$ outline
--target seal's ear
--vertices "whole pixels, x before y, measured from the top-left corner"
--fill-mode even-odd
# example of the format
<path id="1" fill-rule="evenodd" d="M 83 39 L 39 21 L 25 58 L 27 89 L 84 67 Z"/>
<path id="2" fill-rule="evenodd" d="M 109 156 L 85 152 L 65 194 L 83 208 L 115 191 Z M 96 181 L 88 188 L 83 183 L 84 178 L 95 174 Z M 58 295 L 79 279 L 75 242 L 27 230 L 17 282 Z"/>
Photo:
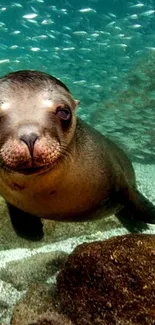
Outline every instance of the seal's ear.
<path id="1" fill-rule="evenodd" d="M 74 100 L 75 104 L 75 109 L 77 109 L 78 104 L 79 106 L 80 101 L 78 100 Z"/>

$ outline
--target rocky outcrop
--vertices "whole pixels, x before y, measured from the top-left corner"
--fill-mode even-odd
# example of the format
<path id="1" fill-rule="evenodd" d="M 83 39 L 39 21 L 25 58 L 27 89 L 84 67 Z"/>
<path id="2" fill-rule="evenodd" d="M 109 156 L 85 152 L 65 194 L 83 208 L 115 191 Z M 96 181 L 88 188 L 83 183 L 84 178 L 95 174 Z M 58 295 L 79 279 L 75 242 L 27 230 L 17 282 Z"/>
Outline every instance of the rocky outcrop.
<path id="1" fill-rule="evenodd" d="M 131 235 L 119 236 L 111 238 L 107 240 L 87 243 L 77 246 L 67 259 L 61 270 L 58 274 L 56 284 L 51 284 L 45 285 L 38 283 L 32 285 L 24 297 L 15 306 L 12 319 L 10 325 L 112 325 L 155 325 L 155 235 L 139 235 L 133 234 Z"/>
<path id="2" fill-rule="evenodd" d="M 155 236 L 143 235 L 129 235 L 125 236 L 117 237 L 104 241 L 101 241 L 87 244 L 83 244 L 77 247 L 69 257 L 63 269 L 59 274 L 57 280 L 57 302 L 59 307 L 59 311 L 68 315 L 76 325 L 151 325 L 155 324 Z"/>
<path id="3" fill-rule="evenodd" d="M 25 296 L 20 302 L 16 304 L 11 322 L 11 325 L 73 325 L 71 321 L 66 317 L 63 315 L 57 313 L 54 308 L 53 303 L 52 293 L 48 288 L 48 286 L 42 285 L 38 283 L 37 283 L 33 285 L 32 285 Z"/>

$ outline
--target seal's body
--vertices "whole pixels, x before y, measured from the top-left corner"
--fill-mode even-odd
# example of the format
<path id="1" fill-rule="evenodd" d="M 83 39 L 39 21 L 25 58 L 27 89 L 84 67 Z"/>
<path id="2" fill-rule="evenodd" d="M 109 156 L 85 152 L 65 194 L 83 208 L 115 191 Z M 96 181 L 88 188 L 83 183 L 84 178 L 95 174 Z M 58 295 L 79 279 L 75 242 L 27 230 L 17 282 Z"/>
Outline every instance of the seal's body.
<path id="1" fill-rule="evenodd" d="M 131 163 L 123 151 L 115 144 L 78 118 L 75 113 L 78 102 L 73 99 L 67 87 L 57 79 L 44 73 L 33 71 L 18 71 L 0 79 L 0 98 L 1 102 L 0 111 L 0 193 L 7 201 L 13 225 L 17 232 L 27 235 L 30 231 L 33 238 L 33 232 L 42 227 L 38 217 L 64 221 L 70 220 L 75 221 L 95 218 L 99 215 L 98 211 L 102 210 L 102 217 L 111 213 L 116 213 L 125 208 L 135 217 L 150 222 L 155 221 L 154 206 L 137 191 L 134 171 Z"/>

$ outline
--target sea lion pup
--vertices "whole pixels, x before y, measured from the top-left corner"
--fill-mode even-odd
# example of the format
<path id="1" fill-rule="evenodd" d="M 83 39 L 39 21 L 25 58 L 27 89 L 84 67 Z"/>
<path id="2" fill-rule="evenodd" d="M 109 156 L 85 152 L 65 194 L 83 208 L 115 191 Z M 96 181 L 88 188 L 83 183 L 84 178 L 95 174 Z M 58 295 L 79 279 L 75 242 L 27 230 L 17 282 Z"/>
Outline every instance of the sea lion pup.
<path id="1" fill-rule="evenodd" d="M 30 70 L 11 73 L 0 79 L 0 193 L 7 201 L 12 223 L 17 233 L 22 236 L 33 239 L 38 239 L 43 236 L 42 223 L 38 217 L 63 221 L 76 221 L 96 218 L 102 208 L 102 217 L 117 212 L 125 208 L 133 217 L 138 218 L 146 222 L 155 222 L 155 207 L 136 189 L 135 175 L 132 165 L 124 152 L 115 144 L 76 116 L 76 108 L 79 102 L 74 100 L 66 86 L 59 80 L 45 73 Z"/>

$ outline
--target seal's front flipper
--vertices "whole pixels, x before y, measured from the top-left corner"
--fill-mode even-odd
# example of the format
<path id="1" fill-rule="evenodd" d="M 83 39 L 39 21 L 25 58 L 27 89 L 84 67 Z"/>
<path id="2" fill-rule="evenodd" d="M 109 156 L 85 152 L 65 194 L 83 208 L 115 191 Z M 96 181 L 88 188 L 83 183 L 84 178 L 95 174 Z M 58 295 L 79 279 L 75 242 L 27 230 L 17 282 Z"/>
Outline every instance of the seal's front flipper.
<path id="1" fill-rule="evenodd" d="M 136 189 L 132 188 L 128 187 L 130 188 L 122 189 L 123 190 L 119 193 L 119 197 L 118 199 L 124 208 L 123 209 L 125 213 L 125 210 L 132 220 L 142 221 L 146 223 L 148 223 L 155 224 L 155 206 L 140 192 Z M 120 214 L 121 216 L 121 212 L 120 210 Z"/>
<path id="2" fill-rule="evenodd" d="M 43 225 L 39 217 L 36 217 L 19 209 L 8 203 L 7 204 L 11 221 L 14 228 L 18 236 L 23 237 L 23 238 L 36 241 L 42 239 L 44 234 L 43 233 Z"/>
<path id="3" fill-rule="evenodd" d="M 122 224 L 129 232 L 134 233 L 141 233 L 149 229 L 148 224 L 145 222 L 144 222 L 137 220 L 139 218 L 133 214 L 131 214 L 131 210 L 130 212 L 129 207 L 126 206 L 117 213 L 116 212 L 116 217 L 119 219 Z"/>

